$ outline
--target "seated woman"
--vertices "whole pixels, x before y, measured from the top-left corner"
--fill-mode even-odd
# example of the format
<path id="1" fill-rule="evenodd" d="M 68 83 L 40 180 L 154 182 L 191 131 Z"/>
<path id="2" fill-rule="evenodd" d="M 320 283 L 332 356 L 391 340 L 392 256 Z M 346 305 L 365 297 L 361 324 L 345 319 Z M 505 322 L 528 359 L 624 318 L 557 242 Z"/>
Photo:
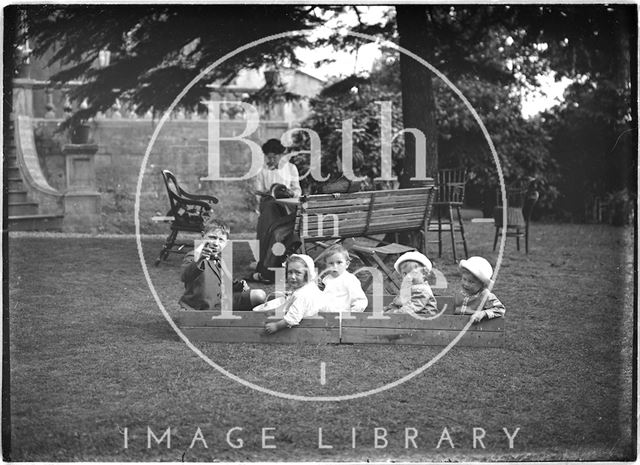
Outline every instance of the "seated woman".
<path id="1" fill-rule="evenodd" d="M 286 213 L 283 206 L 277 204 L 271 196 L 271 202 L 265 201 L 264 196 L 261 205 L 261 217 L 265 211 L 265 220 L 261 223 L 260 218 L 258 224 L 258 238 L 260 242 L 260 257 L 255 272 L 247 279 L 255 282 L 272 283 L 276 274 L 270 268 L 280 267 L 286 256 L 296 251 L 301 243 L 294 231 L 296 216 L 296 212 Z M 315 182 L 311 187 L 311 194 L 343 193 L 360 191 L 360 182 L 349 179 L 342 174 L 342 160 L 338 154 L 335 161 L 335 167 L 328 166 L 335 174 L 326 181 L 321 183 Z M 354 153 L 353 158 L 353 171 L 356 172 L 363 162 L 363 158 L 360 154 Z M 279 255 L 274 254 L 273 246 L 278 243 L 284 244 L 284 250 L 275 250 L 283 254 Z M 263 147 L 265 154 L 268 150 Z M 269 219 L 267 224 L 267 214 Z"/>
<path id="2" fill-rule="evenodd" d="M 271 250 L 273 243 L 273 232 L 283 224 L 288 224 L 295 221 L 295 212 L 289 212 L 286 208 L 275 201 L 272 189 L 275 185 L 279 185 L 280 192 L 285 192 L 285 196 L 299 197 L 302 192 L 299 181 L 299 173 L 296 166 L 283 158 L 285 147 L 276 139 L 269 139 L 262 147 L 265 159 L 265 164 L 254 179 L 253 192 L 257 197 L 259 202 L 259 216 L 257 226 L 257 238 L 260 242 L 260 254 L 255 273 L 249 279 L 253 281 L 268 283 L 273 282 L 274 274 L 269 268 L 274 266 Z"/>

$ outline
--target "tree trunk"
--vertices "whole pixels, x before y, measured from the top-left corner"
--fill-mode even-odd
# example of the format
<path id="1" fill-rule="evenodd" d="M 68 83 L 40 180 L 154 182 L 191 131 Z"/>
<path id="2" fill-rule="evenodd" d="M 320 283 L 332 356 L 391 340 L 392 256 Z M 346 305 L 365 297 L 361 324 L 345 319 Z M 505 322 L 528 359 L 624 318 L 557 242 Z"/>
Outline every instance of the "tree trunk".
<path id="1" fill-rule="evenodd" d="M 412 186 L 411 177 L 416 176 L 416 156 L 426 157 L 426 175 L 434 178 L 437 171 L 437 130 L 435 120 L 435 99 L 432 79 L 433 75 L 431 71 L 413 58 L 401 53 L 400 60 L 403 120 L 404 128 L 415 128 L 422 132 L 426 139 L 426 153 L 416 153 L 416 143 L 413 135 L 405 133 L 404 137 L 405 145 L 405 156 L 401 173 L 399 177 L 400 188 L 407 188 Z M 429 62 L 432 55 L 432 45 L 429 40 L 428 33 L 428 5 L 403 5 L 395 7 L 400 46 L 412 52 Z"/>
<path id="2" fill-rule="evenodd" d="M 437 171 L 437 130 L 435 122 L 435 101 L 431 71 L 413 58 L 401 53 L 400 60 L 403 121 L 404 128 L 415 128 L 424 134 L 426 141 L 426 153 L 416 153 L 416 138 L 410 133 L 404 133 L 405 155 L 399 179 L 400 188 L 413 187 L 421 183 L 411 181 L 412 177 L 422 174 L 435 178 Z M 432 48 L 428 35 L 428 7 L 424 5 L 403 5 L 395 7 L 400 46 L 412 52 L 429 62 L 432 55 Z M 415 248 L 425 253 L 423 239 L 419 233 L 400 233 L 398 242 Z M 426 173 L 416 173 L 416 157 L 426 157 Z M 391 242 L 393 238 L 385 237 L 384 241 Z"/>

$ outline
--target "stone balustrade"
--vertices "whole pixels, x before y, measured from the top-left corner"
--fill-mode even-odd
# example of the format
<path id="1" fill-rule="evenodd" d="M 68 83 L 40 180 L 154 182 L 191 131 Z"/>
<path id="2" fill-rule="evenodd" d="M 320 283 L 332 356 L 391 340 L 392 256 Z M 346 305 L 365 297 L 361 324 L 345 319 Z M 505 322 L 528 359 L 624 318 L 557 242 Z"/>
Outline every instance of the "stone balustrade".
<path id="1" fill-rule="evenodd" d="M 80 107 L 81 103 L 71 99 L 73 88 L 81 83 L 73 82 L 66 85 L 57 85 L 49 82 L 25 78 L 15 78 L 14 83 L 14 91 L 29 93 L 25 98 L 25 104 L 20 113 L 36 118 L 57 119 L 66 119 Z M 220 120 L 244 120 L 246 117 L 244 109 L 236 103 L 244 100 L 250 93 L 258 89 L 244 88 L 227 88 L 216 86 L 211 86 L 210 100 L 226 102 L 220 106 L 221 111 Z M 136 120 L 150 120 L 157 119 L 162 115 L 154 114 L 153 110 L 149 110 L 142 114 L 138 114 L 135 105 L 129 102 L 117 99 L 109 110 L 96 113 L 95 120 L 125 119 Z M 171 114 L 170 119 L 175 120 L 206 120 L 208 116 L 206 105 L 200 104 L 193 107 L 178 106 Z M 262 119 L 282 120 L 286 106 L 293 104 L 284 102 L 280 104 L 271 104 L 268 109 L 262 105 L 255 105 Z"/>

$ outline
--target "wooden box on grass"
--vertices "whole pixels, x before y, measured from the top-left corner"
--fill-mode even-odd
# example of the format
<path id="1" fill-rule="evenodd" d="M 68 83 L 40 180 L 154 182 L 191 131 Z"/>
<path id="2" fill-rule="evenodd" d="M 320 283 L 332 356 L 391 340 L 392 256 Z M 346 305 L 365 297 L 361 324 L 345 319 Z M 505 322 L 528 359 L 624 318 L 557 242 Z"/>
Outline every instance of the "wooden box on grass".
<path id="1" fill-rule="evenodd" d="M 336 313 L 320 313 L 317 317 L 306 318 L 296 327 L 279 331 L 271 336 L 264 333 L 264 325 L 268 320 L 266 313 L 252 312 L 233 312 L 234 319 L 220 318 L 219 312 L 199 311 L 190 311 L 180 312 L 176 317 L 176 323 L 184 334 L 193 342 L 235 342 L 258 343 L 349 344 L 402 344 L 436 346 L 446 346 L 458 336 L 469 320 L 469 315 L 453 315 L 453 299 L 449 297 L 438 297 L 438 308 L 445 311 L 435 318 L 430 320 L 418 319 L 406 314 L 385 314 L 383 319 L 371 312 L 372 299 L 369 295 L 369 306 L 364 313 L 352 313 L 349 318 L 342 318 Z M 504 317 L 472 324 L 457 343 L 459 347 L 500 347 L 504 345 L 505 334 Z M 384 295 L 383 301 L 385 305 L 391 301 L 392 297 Z"/>

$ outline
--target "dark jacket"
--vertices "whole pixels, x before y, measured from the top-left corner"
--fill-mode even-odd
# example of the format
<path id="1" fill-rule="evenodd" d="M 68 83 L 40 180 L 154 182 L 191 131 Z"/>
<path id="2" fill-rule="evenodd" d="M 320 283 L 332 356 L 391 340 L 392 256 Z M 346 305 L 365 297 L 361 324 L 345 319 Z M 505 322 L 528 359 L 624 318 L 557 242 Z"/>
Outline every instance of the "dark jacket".
<path id="1" fill-rule="evenodd" d="M 194 252 L 190 251 L 186 255 L 183 261 L 181 275 L 181 280 L 185 286 L 185 291 L 183 295 L 179 300 L 179 304 L 189 309 L 200 310 L 221 310 L 221 281 L 222 271 L 219 262 L 212 260 L 206 260 L 201 262 L 199 268 L 194 260 Z"/>

